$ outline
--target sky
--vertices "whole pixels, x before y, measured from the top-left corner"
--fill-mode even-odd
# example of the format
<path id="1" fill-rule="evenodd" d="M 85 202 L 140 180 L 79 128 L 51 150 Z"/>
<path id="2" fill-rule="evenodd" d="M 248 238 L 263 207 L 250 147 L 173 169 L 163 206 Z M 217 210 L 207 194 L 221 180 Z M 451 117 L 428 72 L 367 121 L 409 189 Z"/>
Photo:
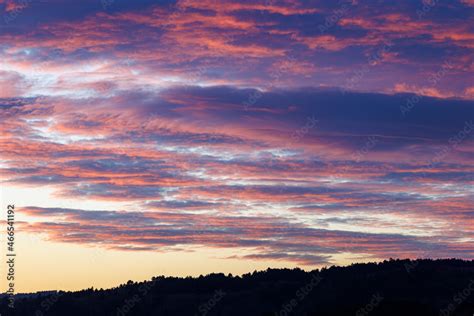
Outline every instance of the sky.
<path id="1" fill-rule="evenodd" d="M 16 205 L 16 292 L 58 289 L 107 288 L 127 281 L 149 279 L 155 275 L 193 276 L 215 272 L 240 274 L 272 267 L 299 267 L 307 269 L 397 258 L 474 258 L 474 4 L 473 0 L 447 1 L 312 1 L 110 0 L 0 0 L 0 150 L 2 226 L 4 232 L 7 204 Z M 4 256 L 7 236 L 2 233 L 0 247 Z"/>

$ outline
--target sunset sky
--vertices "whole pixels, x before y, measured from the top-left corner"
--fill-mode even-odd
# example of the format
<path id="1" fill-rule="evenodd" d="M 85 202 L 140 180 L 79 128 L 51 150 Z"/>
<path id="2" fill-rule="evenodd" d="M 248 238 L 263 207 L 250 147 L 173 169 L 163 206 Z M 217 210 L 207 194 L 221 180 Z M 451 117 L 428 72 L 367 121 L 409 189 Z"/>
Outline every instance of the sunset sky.
<path id="1" fill-rule="evenodd" d="M 300 267 L 306 269 L 395 258 L 446 257 L 474 259 L 474 1 L 337 1 L 307 0 L 222 1 L 200 0 L 169 1 L 149 0 L 0 0 L 0 150 L 2 223 L 0 248 L 3 262 L 6 245 L 5 223 L 6 204 L 16 205 L 16 291 L 112 287 L 129 280 L 145 280 L 157 275 L 187 276 L 219 272 L 239 274 L 270 267 Z M 1 281 L 0 290 L 5 291 L 6 281 Z M 7 265 L 0 265 L 2 276 Z"/>

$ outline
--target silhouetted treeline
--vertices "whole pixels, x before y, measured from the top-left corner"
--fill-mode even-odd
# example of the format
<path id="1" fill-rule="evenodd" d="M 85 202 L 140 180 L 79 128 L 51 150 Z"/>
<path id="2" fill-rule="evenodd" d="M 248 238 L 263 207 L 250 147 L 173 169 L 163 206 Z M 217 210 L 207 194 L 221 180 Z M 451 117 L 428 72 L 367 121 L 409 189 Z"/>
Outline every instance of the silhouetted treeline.
<path id="1" fill-rule="evenodd" d="M 380 263 L 356 264 L 346 267 L 331 267 L 308 272 L 298 269 L 270 269 L 241 276 L 214 274 L 192 278 L 156 277 L 151 281 L 135 283 L 131 281 L 118 287 L 106 290 L 89 289 L 76 292 L 47 292 L 37 295 L 16 297 L 14 313 L 9 310 L 6 297 L 1 298 L 0 310 L 2 315 L 33 316 L 53 316 L 98 315 L 102 316 L 137 315 L 240 315 L 279 315 L 353 315 L 357 316 L 374 315 L 438 315 L 461 315 L 472 316 L 474 312 L 474 261 L 451 260 L 391 260 Z"/>

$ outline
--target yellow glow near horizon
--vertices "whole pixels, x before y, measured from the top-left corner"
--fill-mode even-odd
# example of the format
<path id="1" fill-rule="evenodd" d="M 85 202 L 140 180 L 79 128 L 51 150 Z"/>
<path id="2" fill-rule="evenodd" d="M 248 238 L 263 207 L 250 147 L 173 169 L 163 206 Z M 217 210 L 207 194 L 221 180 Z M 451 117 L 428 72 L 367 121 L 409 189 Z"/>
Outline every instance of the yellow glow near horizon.
<path id="1" fill-rule="evenodd" d="M 46 241 L 36 236 L 17 232 L 16 243 L 15 289 L 17 293 L 33 292 L 48 290 L 78 290 L 92 287 L 97 288 L 110 288 L 125 283 L 129 280 L 138 281 L 149 280 L 154 276 L 196 276 L 212 273 L 241 274 L 258 270 L 263 270 L 269 267 L 291 267 L 296 265 L 290 262 L 266 260 L 254 261 L 228 258 L 237 253 L 243 255 L 242 249 L 220 249 L 200 247 L 196 252 L 187 251 L 147 252 L 139 252 L 107 250 L 79 245 Z M 0 292 L 5 292 L 7 283 L 3 280 L 0 287 Z M 5 275 L 7 265 L 1 265 L 0 272 Z M 6 243 L 2 239 L 2 246 Z"/>
<path id="2" fill-rule="evenodd" d="M 244 260 L 236 258 L 228 258 L 237 255 L 242 256 L 246 254 L 245 249 L 238 248 L 232 249 L 200 247 L 178 251 L 155 252 L 143 251 L 138 252 L 111 250 L 83 245 L 56 242 L 45 240 L 46 236 L 23 233 L 16 228 L 15 241 L 15 292 L 20 293 L 53 290 L 78 290 L 91 287 L 98 288 L 110 288 L 131 280 L 137 281 L 148 280 L 155 276 L 163 275 L 170 276 L 196 276 L 219 272 L 226 273 L 241 274 L 271 267 L 278 268 L 298 266 L 293 262 L 272 260 Z M 24 187 L 8 185 L 0 186 L 1 208 L 0 229 L 3 233 L 6 229 L 5 223 L 7 204 L 15 204 L 16 209 L 26 206 L 55 207 L 86 209 L 116 210 L 130 207 L 129 203 L 116 203 L 85 200 L 73 200 L 61 199 L 54 196 L 52 187 Z M 0 239 L 2 262 L 5 257 L 6 235 L 2 233 Z M 25 216 L 16 211 L 15 221 L 31 221 L 35 218 Z M 7 282 L 4 278 L 0 283 L 0 292 L 6 292 Z M 3 263 L 0 267 L 0 274 L 5 276 L 7 266 Z"/>

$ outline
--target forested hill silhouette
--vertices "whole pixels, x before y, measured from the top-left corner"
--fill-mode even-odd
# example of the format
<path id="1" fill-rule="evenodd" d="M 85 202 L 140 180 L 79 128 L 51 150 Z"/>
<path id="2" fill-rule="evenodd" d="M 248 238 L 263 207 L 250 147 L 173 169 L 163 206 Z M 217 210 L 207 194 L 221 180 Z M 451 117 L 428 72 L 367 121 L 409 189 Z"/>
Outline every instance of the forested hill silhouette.
<path id="1" fill-rule="evenodd" d="M 16 298 L 14 310 L 8 309 L 7 298 L 2 298 L 0 307 L 1 315 L 36 316 L 117 315 L 243 315 L 353 315 L 357 316 L 374 315 L 467 315 L 472 316 L 474 312 L 474 261 L 466 261 L 454 259 L 444 260 L 391 260 L 378 263 L 356 264 L 345 267 L 331 267 L 308 272 L 298 269 L 274 269 L 237 276 L 218 274 L 212 274 L 195 278 L 155 277 L 151 281 L 135 283 L 131 281 L 118 287 L 106 290 L 89 289 L 76 292 L 46 292 L 41 295 L 23 296 Z"/>

